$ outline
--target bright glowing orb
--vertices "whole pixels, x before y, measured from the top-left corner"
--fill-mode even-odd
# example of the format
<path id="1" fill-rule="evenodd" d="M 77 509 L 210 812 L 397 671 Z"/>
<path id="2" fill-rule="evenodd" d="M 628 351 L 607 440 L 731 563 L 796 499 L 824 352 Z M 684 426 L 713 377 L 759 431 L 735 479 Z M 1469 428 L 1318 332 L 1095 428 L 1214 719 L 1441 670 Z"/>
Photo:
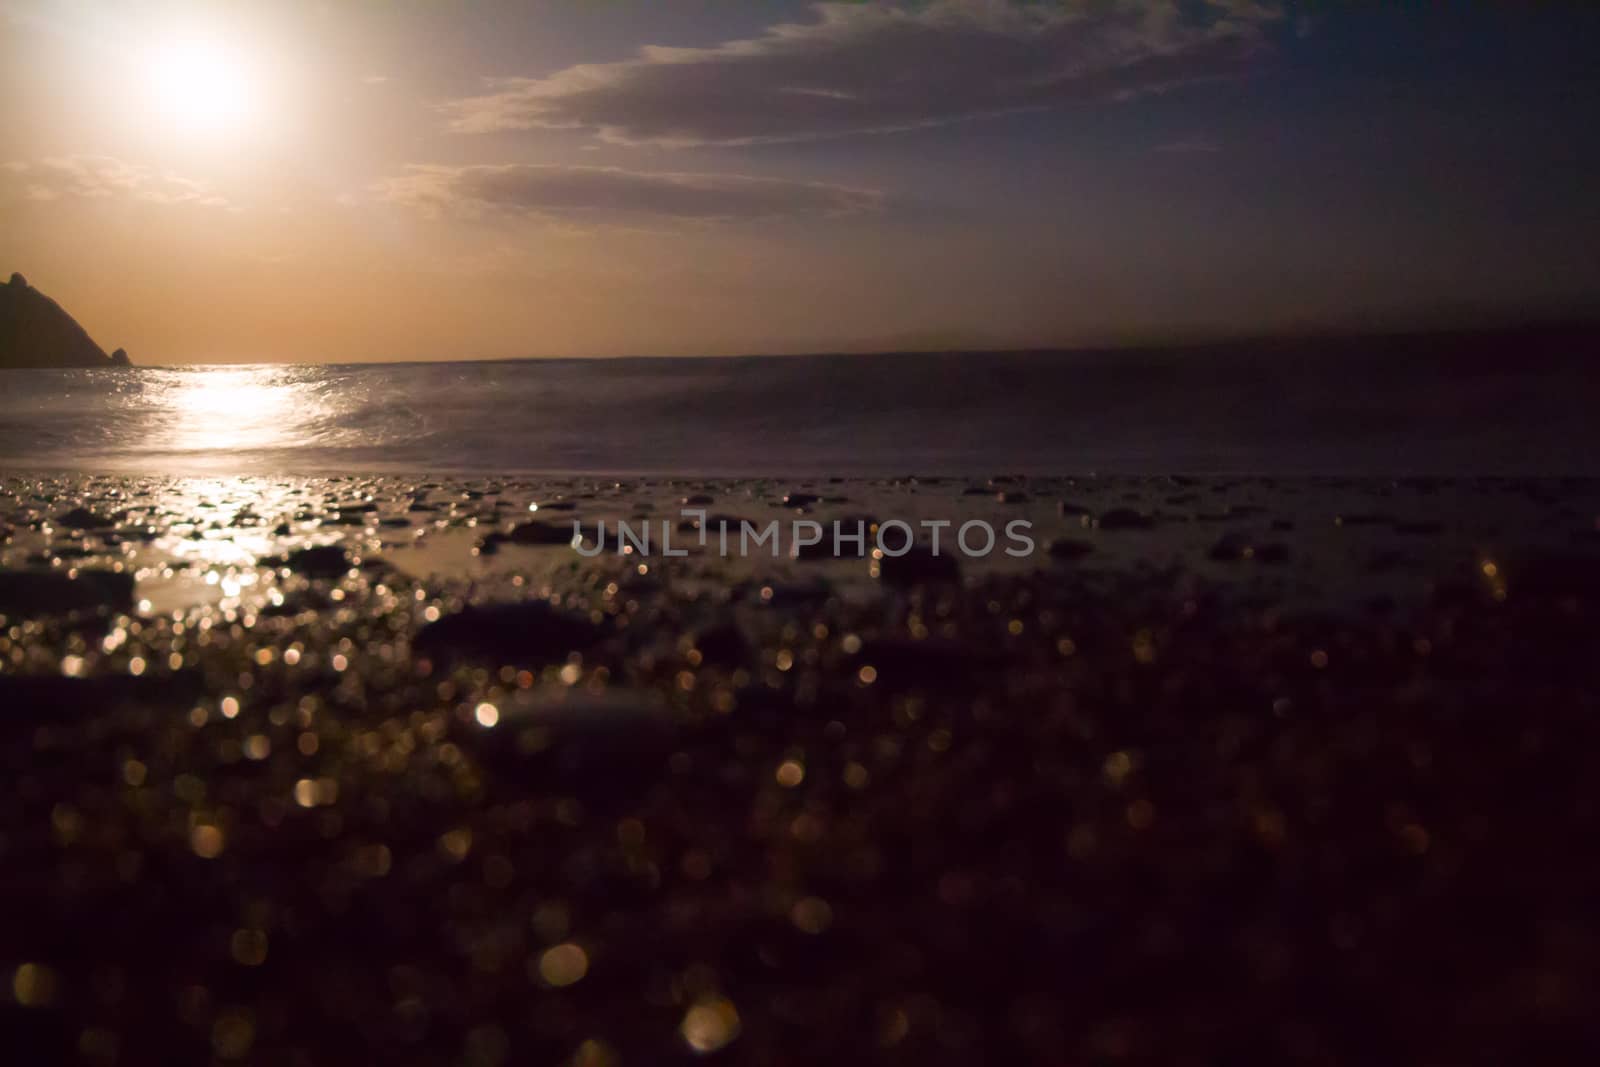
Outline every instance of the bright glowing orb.
<path id="1" fill-rule="evenodd" d="M 173 127 L 189 133 L 219 133 L 244 127 L 258 117 L 261 103 L 259 80 L 249 53 L 223 37 L 199 33 L 184 33 L 158 41 L 151 47 L 145 64 L 151 108 Z"/>

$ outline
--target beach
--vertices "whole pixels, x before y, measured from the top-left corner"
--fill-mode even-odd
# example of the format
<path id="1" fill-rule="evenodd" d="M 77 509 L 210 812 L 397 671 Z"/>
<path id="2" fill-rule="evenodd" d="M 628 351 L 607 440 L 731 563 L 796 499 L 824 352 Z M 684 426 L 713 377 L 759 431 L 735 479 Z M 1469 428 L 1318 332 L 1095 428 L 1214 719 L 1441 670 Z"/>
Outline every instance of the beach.
<path id="1" fill-rule="evenodd" d="M 111 1067 L 854 1067 L 1492 1067 L 1600 1062 L 1600 565 L 1600 4 L 1291 3 L 1284 0 L 807 0 L 777 4 L 2 1 L 0 13 L 0 595 L 0 1064 Z"/>
<path id="2" fill-rule="evenodd" d="M 0 941 L 10 1047 L 37 1060 L 132 1063 L 661 1063 L 715 1054 L 721 1062 L 1505 1062 L 1567 1047 L 1593 1025 L 1599 876 L 1588 854 L 1600 812 L 1593 773 L 1600 596 L 1600 482 L 1585 479 L 1136 476 L 795 479 L 624 477 L 172 477 L 41 474 L 0 480 L 0 752 L 11 797 L 0 810 Z M 722 553 L 685 510 L 736 521 L 907 523 L 925 547 L 903 556 L 872 552 Z M 925 521 L 1027 523 L 1035 549 L 1023 556 L 928 553 Z M 673 550 L 580 553 L 561 532 L 620 520 L 670 529 Z"/>

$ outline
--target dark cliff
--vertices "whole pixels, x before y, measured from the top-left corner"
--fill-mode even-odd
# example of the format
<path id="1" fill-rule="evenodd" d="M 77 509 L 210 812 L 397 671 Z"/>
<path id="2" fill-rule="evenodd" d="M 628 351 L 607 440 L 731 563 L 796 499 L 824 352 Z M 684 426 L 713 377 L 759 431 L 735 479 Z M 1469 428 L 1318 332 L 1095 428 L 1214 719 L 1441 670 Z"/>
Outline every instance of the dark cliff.
<path id="1" fill-rule="evenodd" d="M 78 323 L 54 301 L 28 284 L 21 274 L 12 274 L 9 283 L 0 287 L 0 368 L 72 368 L 130 366 L 126 353 L 118 349 L 119 358 L 107 355 Z"/>

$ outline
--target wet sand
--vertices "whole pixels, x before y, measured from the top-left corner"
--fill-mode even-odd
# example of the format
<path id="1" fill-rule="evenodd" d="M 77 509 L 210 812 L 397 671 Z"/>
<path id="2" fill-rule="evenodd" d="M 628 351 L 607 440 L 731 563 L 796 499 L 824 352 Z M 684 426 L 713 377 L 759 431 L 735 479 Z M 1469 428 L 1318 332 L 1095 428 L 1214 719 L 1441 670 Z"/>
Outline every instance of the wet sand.
<path id="1" fill-rule="evenodd" d="M 1600 872 L 1591 856 L 1600 820 L 1594 758 L 1600 735 L 1600 481 L 1118 478 L 839 481 L 12 478 L 0 481 L 0 978 L 0 1035 L 20 1059 L 106 1063 L 658 1064 L 706 1056 L 746 1063 L 1493 1063 L 1551 1058 L 1594 1034 L 1600 1011 Z M 528 523 L 678 517 L 683 500 L 700 498 L 714 517 L 1029 520 L 1037 554 L 936 566 L 863 559 L 723 559 L 685 534 L 686 557 L 581 555 L 516 530 Z"/>

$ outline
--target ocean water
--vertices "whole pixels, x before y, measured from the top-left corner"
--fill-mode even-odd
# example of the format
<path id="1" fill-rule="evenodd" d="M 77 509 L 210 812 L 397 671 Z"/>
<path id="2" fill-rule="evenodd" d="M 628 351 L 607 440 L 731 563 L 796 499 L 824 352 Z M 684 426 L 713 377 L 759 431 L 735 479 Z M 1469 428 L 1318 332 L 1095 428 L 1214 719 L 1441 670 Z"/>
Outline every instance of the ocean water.
<path id="1" fill-rule="evenodd" d="M 1153 472 L 1600 474 L 1599 392 L 1587 353 L 1540 350 L 1530 357 L 1497 349 L 1458 353 L 1335 346 L 1332 350 L 1220 350 L 1071 353 L 967 353 L 714 359 L 644 359 L 340 365 L 268 365 L 78 371 L 0 371 L 0 466 L 8 470 L 132 471 L 156 474 L 391 472 L 835 475 Z"/>

